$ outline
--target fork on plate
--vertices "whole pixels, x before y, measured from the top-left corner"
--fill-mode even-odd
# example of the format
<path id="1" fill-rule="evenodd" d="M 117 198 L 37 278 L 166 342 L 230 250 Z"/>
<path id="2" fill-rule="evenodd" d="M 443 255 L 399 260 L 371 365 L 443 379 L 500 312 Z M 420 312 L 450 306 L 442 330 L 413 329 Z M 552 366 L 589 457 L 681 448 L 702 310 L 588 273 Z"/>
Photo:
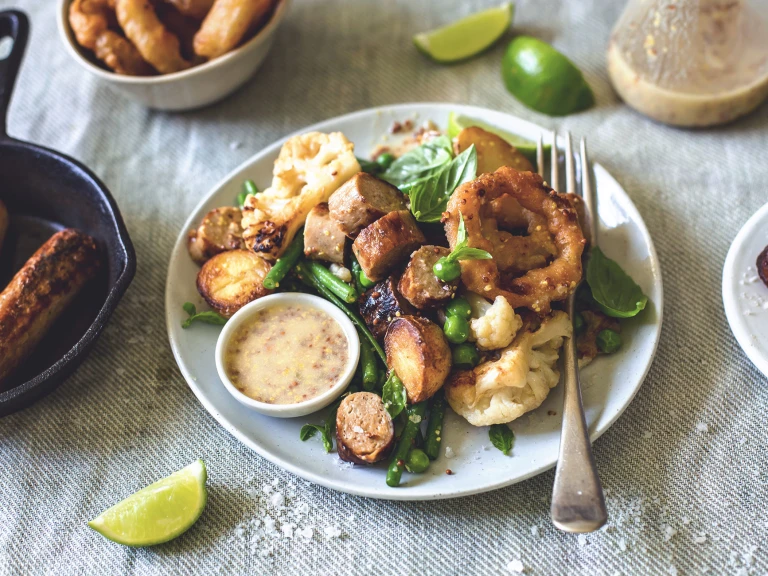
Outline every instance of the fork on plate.
<path id="1" fill-rule="evenodd" d="M 567 532 L 582 533 L 595 531 L 605 524 L 607 516 L 603 492 L 593 455 L 581 397 L 581 389 L 574 331 L 573 336 L 565 339 L 563 347 L 563 373 L 564 397 L 560 446 L 551 504 L 551 518 L 556 527 Z M 577 190 L 577 180 L 571 134 L 566 132 L 564 139 L 565 143 L 565 160 L 566 192 L 581 195 L 585 204 L 590 247 L 598 245 L 597 197 L 590 181 L 590 169 L 585 138 L 580 141 L 581 190 Z M 557 141 L 557 134 L 553 132 L 552 137 L 550 187 L 560 192 L 559 156 Z M 537 147 L 538 172 L 544 179 L 544 153 L 541 135 Z M 572 321 L 575 315 L 575 289 L 566 300 L 565 308 Z"/>

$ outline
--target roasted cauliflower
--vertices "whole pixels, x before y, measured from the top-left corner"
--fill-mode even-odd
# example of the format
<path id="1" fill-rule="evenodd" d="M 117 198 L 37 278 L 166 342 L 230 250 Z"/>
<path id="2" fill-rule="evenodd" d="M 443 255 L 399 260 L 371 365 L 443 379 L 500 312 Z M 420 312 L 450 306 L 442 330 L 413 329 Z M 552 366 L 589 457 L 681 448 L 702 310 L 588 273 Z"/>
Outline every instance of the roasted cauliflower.
<path id="1" fill-rule="evenodd" d="M 354 154 L 354 145 L 340 132 L 329 133 L 311 132 L 291 138 L 284 144 L 274 165 L 272 185 L 261 193 L 247 196 L 242 216 L 243 237 L 246 247 L 266 259 L 274 261 L 284 252 L 314 206 L 327 200 L 336 189 L 360 170 L 360 166 Z"/>
<path id="2" fill-rule="evenodd" d="M 474 341 L 480 350 L 494 350 L 504 348 L 510 344 L 523 324 L 521 317 L 517 314 L 505 298 L 500 296 L 491 304 L 484 298 L 472 292 L 467 292 L 466 297 L 472 309 L 469 340 Z"/>
<path id="3" fill-rule="evenodd" d="M 461 415 L 472 425 L 479 426 L 507 423 L 540 406 L 550 391 L 559 382 L 559 372 L 555 367 L 564 337 L 572 335 L 572 325 L 566 312 L 556 311 L 543 320 L 539 328 L 532 332 L 528 330 L 518 333 L 511 345 L 501 350 L 499 359 L 486 361 L 470 371 L 461 371 L 454 373 L 445 386 L 447 400 L 455 412 Z"/>

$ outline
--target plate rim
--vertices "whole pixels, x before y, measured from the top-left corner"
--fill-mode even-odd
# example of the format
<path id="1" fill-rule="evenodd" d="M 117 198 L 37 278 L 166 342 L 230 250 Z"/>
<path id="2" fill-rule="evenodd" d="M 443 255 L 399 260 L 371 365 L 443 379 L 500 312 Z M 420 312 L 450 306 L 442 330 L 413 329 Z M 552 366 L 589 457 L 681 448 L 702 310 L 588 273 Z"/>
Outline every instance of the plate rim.
<path id="1" fill-rule="evenodd" d="M 415 108 L 426 107 L 440 109 L 447 112 L 461 109 L 462 114 L 501 114 L 542 133 L 550 131 L 542 126 L 505 112 L 479 106 L 441 102 L 410 102 L 365 108 L 341 115 L 328 118 L 296 130 L 264 147 L 231 170 L 204 194 L 189 214 L 180 231 L 171 253 L 165 287 L 165 306 L 166 328 L 173 356 L 180 371 L 190 389 L 206 410 L 221 426 L 246 446 L 274 464 L 304 479 L 333 490 L 358 496 L 384 500 L 411 501 L 427 501 L 468 496 L 492 491 L 524 481 L 555 467 L 557 460 L 557 455 L 552 462 L 547 461 L 525 474 L 478 487 L 430 494 L 417 494 L 404 490 L 393 493 L 362 489 L 352 486 L 342 488 L 333 481 L 319 474 L 303 469 L 291 462 L 269 453 L 254 442 L 218 412 L 207 398 L 197 387 L 194 379 L 183 363 L 171 330 L 171 270 L 186 241 L 187 230 L 195 223 L 194 217 L 208 201 L 237 174 L 280 147 L 289 139 L 297 135 L 318 130 L 327 123 L 350 121 L 373 114 L 406 112 L 412 114 Z M 632 218 L 648 247 L 648 255 L 653 276 L 658 282 L 658 301 L 654 300 L 654 306 L 657 310 L 657 320 L 654 324 L 653 345 L 649 360 L 636 386 L 622 407 L 609 417 L 602 429 L 589 430 L 592 444 L 615 423 L 633 401 L 645 380 L 655 359 L 658 350 L 663 322 L 664 298 L 662 271 L 655 245 L 646 224 L 629 195 L 613 176 L 600 163 L 592 162 L 593 172 L 602 171 L 602 176 L 612 181 L 616 188 L 626 199 Z"/>
<path id="2" fill-rule="evenodd" d="M 768 225 L 768 202 L 757 210 L 741 227 L 730 246 L 724 262 L 721 283 L 721 290 L 725 314 L 730 329 L 737 342 L 747 357 L 752 363 L 764 376 L 768 377 L 768 356 L 759 355 L 756 348 L 751 346 L 748 330 L 744 321 L 744 317 L 740 312 L 736 293 L 729 288 L 728 283 L 737 272 L 736 267 L 737 254 L 743 246 L 747 239 L 764 220 Z"/>

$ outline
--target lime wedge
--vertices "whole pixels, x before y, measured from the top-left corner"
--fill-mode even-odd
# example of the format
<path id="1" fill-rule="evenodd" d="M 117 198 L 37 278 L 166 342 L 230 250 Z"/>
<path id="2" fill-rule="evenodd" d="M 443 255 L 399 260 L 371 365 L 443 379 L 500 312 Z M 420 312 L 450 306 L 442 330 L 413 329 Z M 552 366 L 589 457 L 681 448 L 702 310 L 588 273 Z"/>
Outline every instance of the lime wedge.
<path id="1" fill-rule="evenodd" d="M 525 105 L 534 110 L 552 116 L 562 116 L 589 108 L 594 104 L 594 97 L 591 89 L 585 80 L 580 70 L 564 55 L 548 44 L 535 38 L 520 35 L 510 43 L 502 61 L 502 75 L 508 91 Z"/>
<path id="2" fill-rule="evenodd" d="M 489 9 L 470 15 L 444 27 L 415 35 L 413 41 L 416 47 L 427 56 L 440 63 L 451 63 L 466 59 L 480 53 L 491 46 L 495 42 L 509 29 L 514 11 L 514 4 L 506 3 L 498 7 Z"/>
<path id="3" fill-rule="evenodd" d="M 207 499 L 206 481 L 207 477 L 206 467 L 202 460 L 197 460 L 188 466 L 153 484 L 139 491 L 105 511 L 96 518 L 88 523 L 90 527 L 112 541 L 129 546 L 149 546 L 165 542 L 177 537 L 190 528 L 197 520 L 205 507 Z"/>
<path id="4" fill-rule="evenodd" d="M 497 135 L 505 140 L 517 149 L 529 159 L 535 166 L 536 160 L 536 150 L 537 146 L 536 142 L 526 139 L 518 135 L 510 133 L 480 121 L 457 114 L 450 111 L 447 130 L 450 138 L 455 138 L 464 128 L 473 127 L 478 127 L 488 131 Z M 544 151 L 547 152 L 552 148 L 549 144 L 544 144 Z"/>

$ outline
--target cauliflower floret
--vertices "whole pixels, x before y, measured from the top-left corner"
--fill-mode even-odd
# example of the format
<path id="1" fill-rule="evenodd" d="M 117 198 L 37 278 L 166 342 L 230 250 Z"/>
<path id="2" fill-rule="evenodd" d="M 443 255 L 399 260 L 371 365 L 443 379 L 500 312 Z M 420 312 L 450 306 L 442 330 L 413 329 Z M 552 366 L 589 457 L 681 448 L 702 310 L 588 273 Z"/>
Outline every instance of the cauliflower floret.
<path id="1" fill-rule="evenodd" d="M 521 317 L 515 313 L 513 308 L 503 296 L 497 296 L 492 305 L 484 298 L 476 294 L 469 292 L 465 295 L 472 309 L 472 318 L 469 323 L 470 327 L 469 341 L 474 341 L 480 350 L 493 350 L 503 348 L 510 344 L 523 324 Z"/>
<path id="2" fill-rule="evenodd" d="M 247 196 L 242 216 L 243 238 L 247 247 L 267 259 L 274 260 L 282 254 L 305 221 L 310 210 L 319 203 L 326 202 L 333 192 L 361 169 L 354 153 L 354 145 L 340 132 L 329 133 L 311 132 L 291 138 L 284 144 L 274 165 L 272 185 L 259 194 Z"/>
<path id="3" fill-rule="evenodd" d="M 498 360 L 484 362 L 471 371 L 461 371 L 454 374 L 446 385 L 446 397 L 453 410 L 462 416 L 472 425 L 479 426 L 507 423 L 540 406 L 549 394 L 550 389 L 556 386 L 560 376 L 556 365 L 564 337 L 571 337 L 572 327 L 567 313 L 559 311 L 546 318 L 535 332 L 524 332 L 517 335 L 511 345 L 502 350 Z"/>

